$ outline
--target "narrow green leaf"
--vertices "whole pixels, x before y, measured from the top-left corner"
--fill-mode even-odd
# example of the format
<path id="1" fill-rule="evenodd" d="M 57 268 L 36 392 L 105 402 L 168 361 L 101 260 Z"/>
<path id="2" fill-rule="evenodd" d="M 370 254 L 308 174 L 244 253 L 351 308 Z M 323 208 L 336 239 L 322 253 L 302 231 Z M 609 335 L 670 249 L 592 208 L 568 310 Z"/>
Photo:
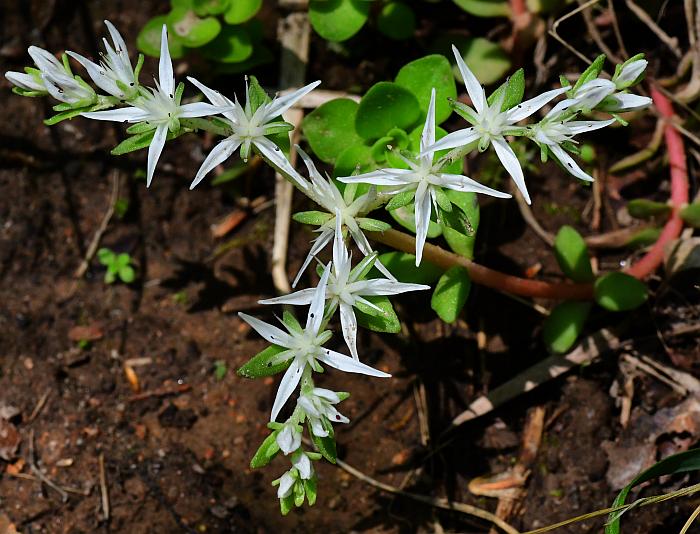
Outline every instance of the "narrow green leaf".
<path id="1" fill-rule="evenodd" d="M 601 54 L 593 61 L 581 75 L 574 86 L 571 91 L 575 92 L 578 89 L 584 84 L 598 77 L 602 71 L 604 63 L 606 58 L 605 54 Z"/>
<path id="2" fill-rule="evenodd" d="M 309 423 L 308 428 L 309 433 L 316 448 L 328 462 L 335 464 L 337 459 L 336 443 L 334 437 L 330 435 L 325 437 L 318 437 L 313 434 L 310 424 Z"/>
<path id="3" fill-rule="evenodd" d="M 629 213 L 632 217 L 640 219 L 648 219 L 660 216 L 668 216 L 671 212 L 671 206 L 665 203 L 657 202 L 644 199 L 634 199 L 628 202 L 627 207 Z"/>
<path id="4" fill-rule="evenodd" d="M 390 229 L 391 225 L 387 223 L 373 218 L 363 217 L 356 219 L 360 228 L 366 231 L 377 232 L 383 232 Z"/>
<path id="5" fill-rule="evenodd" d="M 467 271 L 462 267 L 456 266 L 449 269 L 442 275 L 438 281 L 432 296 L 431 305 L 433 309 L 443 321 L 450 323 L 454 322 L 458 317 L 467 300 L 471 287 L 471 280 Z"/>
<path id="6" fill-rule="evenodd" d="M 560 267 L 565 275 L 574 281 L 583 283 L 592 281 L 594 278 L 586 243 L 579 233 L 571 226 L 566 225 L 561 227 L 555 239 L 554 248 L 555 255 Z"/>
<path id="7" fill-rule="evenodd" d="M 395 194 L 385 206 L 386 211 L 391 211 L 399 208 L 405 206 L 413 201 L 415 197 L 415 190 L 409 190 Z"/>
<path id="8" fill-rule="evenodd" d="M 292 359 L 274 366 L 271 361 L 276 355 L 288 349 L 275 345 L 271 345 L 252 358 L 237 371 L 237 375 L 247 378 L 257 378 L 274 375 L 287 369 L 291 363 Z"/>
<path id="9" fill-rule="evenodd" d="M 509 17 L 511 13 L 508 1 L 506 0 L 453 0 L 455 4 L 456 4 L 466 12 L 479 17 Z"/>
<path id="10" fill-rule="evenodd" d="M 260 468 L 265 466 L 276 456 L 280 449 L 276 441 L 277 431 L 275 431 L 268 435 L 258 449 L 250 462 L 250 468 L 255 469 Z"/>
<path id="11" fill-rule="evenodd" d="M 514 73 L 488 97 L 488 103 L 491 105 L 500 98 L 502 93 L 505 93 L 504 99 L 501 109 L 504 111 L 521 104 L 524 95 L 525 81 L 524 70 L 521 68 Z"/>
<path id="12" fill-rule="evenodd" d="M 330 220 L 333 216 L 327 212 L 313 211 L 308 211 L 304 212 L 300 212 L 293 214 L 292 219 L 298 223 L 311 225 L 318 226 L 322 225 Z"/>
<path id="13" fill-rule="evenodd" d="M 377 332 L 395 333 L 400 332 L 401 328 L 400 322 L 388 297 L 384 296 L 369 296 L 365 299 L 381 309 L 381 311 L 376 310 L 371 307 L 359 302 L 355 304 L 356 315 L 358 324 L 364 328 Z"/>
<path id="14" fill-rule="evenodd" d="M 595 281 L 594 292 L 595 300 L 600 306 L 611 311 L 625 311 L 634 309 L 642 305 L 648 299 L 647 288 L 645 284 L 633 277 L 627 274 L 619 272 L 611 272 L 600 277 Z"/>
<path id="15" fill-rule="evenodd" d="M 695 202 L 685 207 L 681 210 L 680 215 L 684 222 L 690 226 L 696 228 L 700 228 L 700 202 Z"/>

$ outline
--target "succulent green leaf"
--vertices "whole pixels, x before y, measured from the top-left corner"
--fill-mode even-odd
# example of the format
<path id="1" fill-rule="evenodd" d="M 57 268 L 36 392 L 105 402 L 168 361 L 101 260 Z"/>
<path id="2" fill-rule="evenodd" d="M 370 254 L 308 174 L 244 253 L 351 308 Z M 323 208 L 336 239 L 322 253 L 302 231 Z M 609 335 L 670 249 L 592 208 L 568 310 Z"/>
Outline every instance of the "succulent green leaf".
<path id="1" fill-rule="evenodd" d="M 385 206 L 386 211 L 391 211 L 407 205 L 413 201 L 415 196 L 415 190 L 408 190 L 395 194 Z"/>
<path id="2" fill-rule="evenodd" d="M 454 266 L 447 270 L 439 279 L 436 286 L 431 299 L 431 307 L 443 321 L 450 323 L 454 322 L 458 318 L 459 314 L 464 306 L 469 295 L 471 287 L 471 280 L 466 269 L 460 266 Z"/>
<path id="3" fill-rule="evenodd" d="M 257 378 L 274 375 L 285 370 L 291 363 L 291 359 L 285 362 L 275 365 L 270 362 L 274 357 L 286 349 L 276 345 L 271 345 L 253 357 L 237 371 L 237 375 L 247 378 Z"/>
<path id="4" fill-rule="evenodd" d="M 336 463 L 337 458 L 336 443 L 334 437 L 331 435 L 324 437 L 319 437 L 314 435 L 309 423 L 308 427 L 309 433 L 316 448 L 326 460 L 334 464 Z"/>
<path id="5" fill-rule="evenodd" d="M 249 72 L 256 67 L 273 62 L 275 60 L 275 56 L 267 46 L 256 41 L 251 31 L 251 23 L 245 25 L 251 37 L 254 46 L 252 55 L 246 60 L 236 63 L 219 63 L 216 67 L 216 71 L 223 74 L 228 74 L 245 73 Z"/>
<path id="6" fill-rule="evenodd" d="M 566 225 L 561 227 L 555 239 L 554 248 L 555 256 L 564 274 L 569 278 L 576 282 L 591 282 L 594 278 L 586 243 L 579 233 L 571 226 Z"/>
<path id="7" fill-rule="evenodd" d="M 362 173 L 376 168 L 375 162 L 372 156 L 370 147 L 362 144 L 350 146 L 341 152 L 336 159 L 333 174 L 334 177 L 349 176 L 356 172 Z"/>
<path id="8" fill-rule="evenodd" d="M 167 23 L 167 15 L 161 15 L 151 19 L 146 23 L 137 36 L 137 48 L 146 55 L 153 57 L 159 57 L 160 53 L 160 47 L 162 26 Z M 176 35 L 174 32 L 169 32 L 168 37 L 169 50 L 172 58 L 175 59 L 182 57 L 185 52 L 184 44 Z"/>
<path id="9" fill-rule="evenodd" d="M 231 0 L 229 8 L 224 15 L 224 19 L 227 24 L 234 25 L 244 23 L 256 15 L 262 5 L 262 0 Z"/>
<path id="10" fill-rule="evenodd" d="M 129 265 L 125 265 L 120 268 L 118 272 L 118 275 L 122 282 L 127 284 L 132 283 L 135 279 L 135 272 L 133 268 Z"/>
<path id="11" fill-rule="evenodd" d="M 550 351 L 554 353 L 561 354 L 568 352 L 575 343 L 582 331 L 585 321 L 589 314 L 592 304 L 585 302 L 570 301 L 558 304 L 552 311 L 545 321 L 543 328 L 543 336 L 545 344 Z"/>
<path id="12" fill-rule="evenodd" d="M 368 0 L 310 0 L 309 5 L 309 21 L 316 32 L 325 40 L 338 42 L 347 40 L 359 31 L 367 20 L 371 4 Z"/>
<path id="13" fill-rule="evenodd" d="M 690 226 L 696 228 L 700 228 L 700 202 L 696 202 L 686 206 L 681 210 L 680 215 L 684 222 Z"/>
<path id="14" fill-rule="evenodd" d="M 193 8 L 196 14 L 200 16 L 211 15 L 220 15 L 229 9 L 230 0 L 193 0 L 192 3 Z M 234 4 L 239 3 L 240 0 L 232 0 Z"/>
<path id="15" fill-rule="evenodd" d="M 250 468 L 255 469 L 266 466 L 277 455 L 280 450 L 279 446 L 276 441 L 277 431 L 274 431 L 267 436 L 254 455 L 250 462 Z"/>
<path id="16" fill-rule="evenodd" d="M 306 224 L 310 225 L 319 226 L 327 222 L 334 216 L 326 212 L 316 211 L 307 211 L 305 212 L 301 212 L 295 213 L 292 217 L 293 220 L 302 224 Z"/>
<path id="17" fill-rule="evenodd" d="M 416 233 L 414 205 L 410 204 L 390 211 L 390 215 L 402 226 L 415 234 Z M 442 227 L 435 221 L 431 220 L 428 226 L 427 237 L 431 239 L 438 237 L 442 232 Z"/>
<path id="18" fill-rule="evenodd" d="M 468 13 L 480 17 L 509 17 L 511 13 L 508 1 L 506 0 L 453 0 L 459 7 Z"/>
<path id="19" fill-rule="evenodd" d="M 436 125 L 444 122 L 450 115 L 452 110 L 447 99 L 455 99 L 457 95 L 456 85 L 450 64 L 446 57 L 438 54 L 434 54 L 413 61 L 402 67 L 397 75 L 395 83 L 411 92 L 417 99 L 421 113 L 421 120 L 425 119 L 430 101 L 432 88 L 436 89 L 435 111 Z"/>
<path id="20" fill-rule="evenodd" d="M 376 21 L 378 30 L 391 39 L 402 40 L 412 37 L 415 31 L 416 25 L 416 18 L 413 9 L 405 3 L 396 1 L 392 1 L 384 5 L 377 17 Z"/>
<path id="21" fill-rule="evenodd" d="M 501 94 L 505 92 L 505 94 L 501 110 L 504 111 L 516 106 L 521 103 L 524 95 L 525 81 L 524 70 L 521 68 L 514 73 L 487 98 L 489 105 L 491 105 L 501 97 Z"/>
<path id="22" fill-rule="evenodd" d="M 442 214 L 442 234 L 450 247 L 454 252 L 467 258 L 472 259 L 480 217 L 480 211 L 477 197 L 475 193 L 446 190 L 445 192 L 450 201 L 459 208 Z"/>
<path id="23" fill-rule="evenodd" d="M 248 30 L 245 26 L 225 26 L 216 37 L 210 42 L 202 47 L 200 51 L 203 56 L 222 63 L 239 63 L 248 60 L 252 55 L 254 50 L 254 46 Z"/>
<path id="24" fill-rule="evenodd" d="M 598 77 L 602 71 L 604 63 L 606 58 L 605 54 L 601 54 L 593 61 L 581 75 L 572 89 L 574 92 L 584 84 Z"/>
<path id="25" fill-rule="evenodd" d="M 312 478 L 303 481 L 304 489 L 307 501 L 310 506 L 312 506 L 315 504 L 317 497 L 317 480 L 316 476 L 312 476 Z"/>
<path id="26" fill-rule="evenodd" d="M 392 251 L 380 255 L 378 259 L 399 281 L 407 283 L 413 283 L 429 285 L 435 283 L 441 276 L 444 270 L 424 259 L 417 268 L 415 264 L 416 259 L 415 255 L 397 251 Z"/>
<path id="27" fill-rule="evenodd" d="M 627 274 L 619 272 L 612 272 L 599 277 L 596 281 L 594 287 L 594 294 L 596 302 L 605 309 L 612 311 L 626 311 L 634 309 L 642 305 L 648 298 L 647 288 L 645 284 L 633 277 Z"/>
<path id="28" fill-rule="evenodd" d="M 340 154 L 347 148 L 355 145 L 362 144 L 363 140 L 355 131 L 355 122 L 358 106 L 352 99 L 340 98 L 325 103 L 306 116 L 302 123 L 304 133 L 315 155 L 324 162 L 333 164 Z"/>
<path id="29" fill-rule="evenodd" d="M 383 232 L 390 229 L 391 225 L 385 222 L 376 219 L 363 217 L 364 218 L 358 218 L 357 221 L 360 228 L 366 231 L 375 232 Z"/>
<path id="30" fill-rule="evenodd" d="M 463 46 L 458 46 L 459 50 L 462 55 L 465 62 L 482 84 L 489 85 L 503 78 L 511 67 L 511 62 L 507 54 L 498 44 L 481 37 L 474 37 L 466 40 Z M 453 69 L 455 77 L 461 82 L 463 82 L 461 75 L 456 65 Z"/>
<path id="31" fill-rule="evenodd" d="M 370 140 L 377 139 L 383 136 L 393 128 L 399 128 L 406 130 L 418 120 L 420 112 L 417 100 L 411 92 L 396 83 L 386 82 L 379 82 L 370 88 L 359 104 L 355 121 L 355 128 L 358 134 L 365 139 Z"/>
<path id="32" fill-rule="evenodd" d="M 64 120 L 68 120 L 80 115 L 83 112 L 89 111 L 93 106 L 86 106 L 61 112 L 56 114 L 49 118 L 43 121 L 48 126 L 54 125 Z"/>
<path id="33" fill-rule="evenodd" d="M 633 248 L 639 248 L 651 245 L 657 241 L 661 233 L 661 228 L 645 228 L 633 234 L 625 244 L 627 246 Z"/>
<path id="34" fill-rule="evenodd" d="M 648 219 L 660 216 L 668 216 L 671 212 L 671 206 L 665 203 L 657 202 L 644 199 L 634 199 L 627 203 L 628 212 L 633 217 L 639 219 Z"/>
<path id="35" fill-rule="evenodd" d="M 97 252 L 97 257 L 99 262 L 104 265 L 112 264 L 116 256 L 116 255 L 113 251 L 107 248 L 100 248 Z"/>
<path id="36" fill-rule="evenodd" d="M 400 322 L 388 297 L 384 296 L 370 296 L 365 298 L 383 311 L 380 312 L 363 303 L 359 302 L 355 304 L 356 315 L 358 324 L 364 328 L 377 332 L 396 333 L 401 330 Z"/>
<path id="37" fill-rule="evenodd" d="M 198 17 L 194 11 L 186 8 L 175 8 L 167 15 L 166 20 L 169 31 L 173 33 L 186 47 L 193 48 L 197 48 L 202 46 L 215 39 L 221 30 L 221 25 L 218 19 L 214 17 L 210 17 L 202 18 Z"/>

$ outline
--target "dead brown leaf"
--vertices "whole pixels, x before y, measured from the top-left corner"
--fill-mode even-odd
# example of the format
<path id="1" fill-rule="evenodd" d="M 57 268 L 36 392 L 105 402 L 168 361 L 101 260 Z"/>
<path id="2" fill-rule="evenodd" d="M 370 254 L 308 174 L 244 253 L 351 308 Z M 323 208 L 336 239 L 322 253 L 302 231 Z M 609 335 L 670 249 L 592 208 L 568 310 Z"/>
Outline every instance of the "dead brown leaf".
<path id="1" fill-rule="evenodd" d="M 14 459 L 21 441 L 21 437 L 15 426 L 5 419 L 0 418 L 0 458 L 6 461 L 10 461 Z"/>

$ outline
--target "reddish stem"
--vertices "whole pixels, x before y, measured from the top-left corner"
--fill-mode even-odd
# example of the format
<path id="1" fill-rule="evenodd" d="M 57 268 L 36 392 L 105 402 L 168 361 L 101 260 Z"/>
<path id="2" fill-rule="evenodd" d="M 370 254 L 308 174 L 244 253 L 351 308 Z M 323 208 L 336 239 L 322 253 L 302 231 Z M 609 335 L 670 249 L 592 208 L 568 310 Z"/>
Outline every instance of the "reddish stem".
<path id="1" fill-rule="evenodd" d="M 627 273 L 637 278 L 642 279 L 652 274 L 663 261 L 665 248 L 667 244 L 679 237 L 683 227 L 683 222 L 680 216 L 680 211 L 689 199 L 689 192 L 688 175 L 684 145 L 681 134 L 675 129 L 671 122 L 674 112 L 671 101 L 652 84 L 651 95 L 657 109 L 666 121 L 664 133 L 668 153 L 671 177 L 671 198 L 672 212 L 657 241 L 641 259 L 626 270 Z"/>
<path id="2" fill-rule="evenodd" d="M 516 17 L 525 13 L 526 13 L 527 9 L 526 5 L 525 0 L 510 0 L 511 9 L 514 17 Z"/>

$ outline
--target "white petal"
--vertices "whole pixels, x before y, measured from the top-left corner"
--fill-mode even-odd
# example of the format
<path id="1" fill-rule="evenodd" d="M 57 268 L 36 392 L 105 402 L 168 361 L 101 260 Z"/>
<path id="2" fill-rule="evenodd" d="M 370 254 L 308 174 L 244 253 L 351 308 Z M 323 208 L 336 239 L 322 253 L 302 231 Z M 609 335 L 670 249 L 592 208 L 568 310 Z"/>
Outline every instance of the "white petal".
<path id="1" fill-rule="evenodd" d="M 267 138 L 261 136 L 253 139 L 253 143 L 260 152 L 265 157 L 297 185 L 302 191 L 306 191 L 309 187 L 307 182 L 302 178 L 287 159 L 283 151 Z"/>
<path id="2" fill-rule="evenodd" d="M 576 92 L 574 96 L 577 101 L 578 107 L 585 110 L 591 109 L 597 106 L 602 100 L 615 91 L 616 88 L 614 83 L 609 80 L 601 79 L 595 79 L 583 84 Z"/>
<path id="3" fill-rule="evenodd" d="M 375 369 L 352 358 L 343 354 L 327 349 L 322 349 L 322 353 L 316 358 L 320 361 L 330 366 L 342 371 L 361 374 L 378 377 L 390 377 L 391 375 Z"/>
<path id="4" fill-rule="evenodd" d="M 214 106 L 204 102 L 195 102 L 180 106 L 179 111 L 179 117 L 186 118 L 200 117 L 220 114 L 229 108 L 226 107 Z"/>
<path id="5" fill-rule="evenodd" d="M 302 274 L 310 263 L 314 256 L 324 248 L 331 240 L 334 234 L 333 230 L 329 229 L 324 229 L 322 233 L 313 241 L 312 247 L 304 261 L 291 286 L 295 288 Z"/>
<path id="6" fill-rule="evenodd" d="M 424 245 L 427 237 L 427 233 L 430 220 L 431 210 L 431 200 L 429 192 L 427 188 L 418 187 L 415 198 L 414 218 L 416 229 L 416 266 L 420 266 Z"/>
<path id="7" fill-rule="evenodd" d="M 366 283 L 359 293 L 365 296 L 388 296 L 413 291 L 430 289 L 430 286 L 426 285 L 410 283 L 405 283 L 384 279 L 371 279 L 358 282 L 358 284 L 364 282 Z"/>
<path id="8" fill-rule="evenodd" d="M 292 461 L 293 465 L 298 469 L 300 478 L 303 480 L 307 480 L 311 478 L 313 472 L 310 458 L 302 452 L 295 455 Z"/>
<path id="9" fill-rule="evenodd" d="M 115 46 L 116 52 L 123 51 L 124 55 L 128 56 L 128 51 L 124 40 L 119 32 L 113 24 L 108 20 L 104 20 L 104 22 L 107 27 L 113 42 Z"/>
<path id="10" fill-rule="evenodd" d="M 318 80 L 307 85 L 289 94 L 276 98 L 270 103 L 265 111 L 268 119 L 276 117 L 283 114 L 287 110 L 297 101 L 319 85 L 322 83 Z"/>
<path id="11" fill-rule="evenodd" d="M 488 187 L 466 176 L 444 173 L 439 176 L 443 179 L 443 187 L 464 192 L 473 192 L 485 194 L 499 198 L 511 198 L 511 195 Z"/>
<path id="12" fill-rule="evenodd" d="M 465 146 L 477 140 L 481 136 L 473 127 L 455 131 L 448 134 L 443 137 L 427 149 L 427 151 L 422 152 L 420 156 L 422 157 L 428 154 L 428 152 L 434 152 L 439 150 L 457 148 L 455 147 Z"/>
<path id="13" fill-rule="evenodd" d="M 336 210 L 333 252 L 333 264 L 335 272 L 341 275 L 347 275 L 350 271 L 351 267 L 349 254 L 344 242 L 341 227 L 342 216 L 339 209 Z"/>
<path id="14" fill-rule="evenodd" d="M 278 487 L 277 495 L 279 499 L 285 498 L 291 494 L 294 485 L 296 481 L 294 477 L 288 472 L 285 472 L 280 479 L 280 483 Z"/>
<path id="15" fill-rule="evenodd" d="M 530 197 L 525 184 L 523 172 L 517 157 L 507 142 L 503 137 L 495 137 L 491 140 L 498 157 L 504 167 L 511 176 L 527 203 L 531 204 Z"/>
<path id="16" fill-rule="evenodd" d="M 468 93 L 478 113 L 482 113 L 486 107 L 486 96 L 483 88 L 475 76 L 465 63 L 460 53 L 456 47 L 452 44 L 452 50 L 454 55 Z"/>
<path id="17" fill-rule="evenodd" d="M 648 65 L 648 61 L 644 59 L 639 59 L 628 64 L 623 67 L 618 77 L 613 81 L 618 85 L 628 85 L 633 83 L 644 71 Z"/>
<path id="18" fill-rule="evenodd" d="M 331 421 L 335 423 L 349 423 L 349 419 L 337 410 L 332 406 L 327 406 L 326 417 Z"/>
<path id="19" fill-rule="evenodd" d="M 86 70 L 90 77 L 97 86 L 111 95 L 119 97 L 123 96 L 123 93 L 112 79 L 106 75 L 105 69 L 101 66 L 96 64 L 90 60 L 79 54 L 68 50 L 66 53 L 81 64 Z"/>
<path id="20" fill-rule="evenodd" d="M 274 298 L 259 300 L 258 303 L 267 305 L 276 304 L 301 305 L 309 305 L 312 301 L 315 288 L 307 288 L 296 292 Z"/>
<path id="21" fill-rule="evenodd" d="M 315 335 L 318 334 L 323 319 L 325 303 L 327 283 L 331 272 L 331 264 L 330 263 L 326 267 L 316 288 L 309 308 L 305 330 L 311 332 Z"/>
<path id="22" fill-rule="evenodd" d="M 5 77 L 12 83 L 22 89 L 34 91 L 46 92 L 46 87 L 42 84 L 38 83 L 33 76 L 25 73 L 11 71 L 5 72 Z"/>
<path id="23" fill-rule="evenodd" d="M 357 352 L 356 342 L 357 330 L 357 320 L 354 312 L 352 306 L 342 302 L 340 304 L 340 311 L 341 327 L 344 339 L 348 347 L 353 358 L 359 361 L 359 356 Z"/>
<path id="24" fill-rule="evenodd" d="M 149 188 L 153 177 L 156 165 L 163 149 L 167 138 L 168 129 L 167 125 L 159 125 L 156 129 L 155 134 L 148 149 L 147 168 L 147 186 Z"/>
<path id="25" fill-rule="evenodd" d="M 239 317 L 249 324 L 259 335 L 269 342 L 279 346 L 290 348 L 292 339 L 290 335 L 277 327 L 242 312 L 238 312 Z"/>
<path id="26" fill-rule="evenodd" d="M 596 121 L 572 121 L 566 123 L 566 127 L 571 135 L 575 135 L 586 132 L 597 130 L 608 126 L 614 123 L 616 119 L 608 119 L 610 120 Z"/>
<path id="27" fill-rule="evenodd" d="M 56 76 L 57 75 L 67 76 L 63 64 L 52 54 L 46 50 L 35 46 L 31 46 L 28 48 L 28 52 L 38 68 L 44 73 Z"/>
<path id="28" fill-rule="evenodd" d="M 295 358 L 290 365 L 284 374 L 277 392 L 272 408 L 270 421 L 275 421 L 279 413 L 284 405 L 294 392 L 301 379 L 303 368 L 306 364 L 300 364 L 299 360 Z"/>
<path id="29" fill-rule="evenodd" d="M 229 137 L 218 143 L 207 156 L 198 171 L 190 187 L 190 190 L 197 186 L 210 171 L 223 162 L 228 159 L 231 155 L 241 144 L 240 140 L 234 137 Z"/>
<path id="30" fill-rule="evenodd" d="M 316 417 L 309 417 L 309 421 L 311 425 L 311 429 L 314 436 L 321 437 L 327 437 L 330 433 L 324 428 L 320 419 Z"/>
<path id="31" fill-rule="evenodd" d="M 301 443 L 301 434 L 295 430 L 294 425 L 290 424 L 286 424 L 281 431 L 277 434 L 276 441 L 283 453 L 287 455 L 297 450 Z"/>
<path id="32" fill-rule="evenodd" d="M 601 109 L 612 112 L 632 111 L 634 110 L 646 108 L 652 104 L 652 100 L 648 97 L 627 93 L 616 93 L 603 102 Z"/>
<path id="33" fill-rule="evenodd" d="M 568 111 L 572 108 L 576 108 L 578 103 L 577 99 L 573 98 L 574 99 L 566 99 L 559 102 L 545 115 L 543 121 L 552 121 L 557 120 L 558 117 Z"/>
<path id="34" fill-rule="evenodd" d="M 168 45 L 167 25 L 163 25 L 161 36 L 161 44 L 159 64 L 159 82 L 161 87 L 166 94 L 173 95 L 175 88 L 175 83 L 172 62 Z"/>
<path id="35" fill-rule="evenodd" d="M 334 404 L 340 402 L 340 398 L 337 393 L 333 391 L 328 389 L 315 387 L 312 391 L 313 395 L 314 395 L 329 402 Z"/>
<path id="36" fill-rule="evenodd" d="M 556 157 L 562 164 L 565 169 L 574 176 L 585 181 L 591 182 L 595 180 L 582 170 L 575 161 L 563 148 L 558 145 L 549 145 L 549 147 Z"/>
<path id="37" fill-rule="evenodd" d="M 229 106 L 234 107 L 234 102 L 233 102 L 219 92 L 211 89 L 193 77 L 188 76 L 187 79 L 189 81 L 199 89 L 209 100 L 213 105 L 223 107 Z"/>
<path id="38" fill-rule="evenodd" d="M 554 98 L 566 92 L 568 88 L 560 88 L 545 92 L 510 109 L 506 112 L 508 121 L 514 123 L 528 117 L 540 109 Z"/>
<path id="39" fill-rule="evenodd" d="M 425 153 L 425 157 L 429 157 L 432 162 L 433 151 L 428 149 L 435 143 L 435 97 L 436 95 L 435 88 L 432 88 L 431 93 L 431 98 L 426 116 L 426 120 L 424 126 L 421 136 L 420 147 L 421 154 Z"/>
<path id="40" fill-rule="evenodd" d="M 366 183 L 376 185 L 400 185 L 406 182 L 401 179 L 402 175 L 413 174 L 414 171 L 407 169 L 381 169 L 378 170 L 362 174 L 344 177 L 339 177 L 338 180 L 344 183 Z M 391 170 L 391 173 L 386 172 Z"/>
<path id="41" fill-rule="evenodd" d="M 92 119 L 120 122 L 131 122 L 129 123 L 141 122 L 149 118 L 150 114 L 146 111 L 136 107 L 124 107 L 126 108 L 121 108 L 103 111 L 81 113 L 81 116 Z"/>

